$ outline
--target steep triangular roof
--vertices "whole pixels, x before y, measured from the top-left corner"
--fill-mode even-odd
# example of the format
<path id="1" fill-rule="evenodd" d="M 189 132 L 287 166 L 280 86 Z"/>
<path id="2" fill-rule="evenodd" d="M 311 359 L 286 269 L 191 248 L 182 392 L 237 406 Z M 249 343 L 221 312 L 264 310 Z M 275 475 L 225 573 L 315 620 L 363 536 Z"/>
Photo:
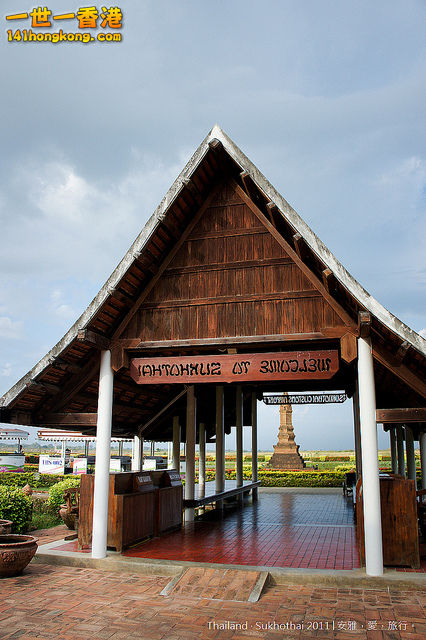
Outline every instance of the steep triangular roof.
<path id="1" fill-rule="evenodd" d="M 302 219 L 220 127 L 215 125 L 194 153 L 120 263 L 88 307 L 62 339 L 18 382 L 0 400 L 0 407 L 31 411 L 48 397 L 60 393 L 62 404 L 68 399 L 64 384 L 73 389 L 81 388 L 93 378 L 94 365 L 79 366 L 78 360 L 86 361 L 95 342 L 101 347 L 104 340 L 120 336 L 120 328 L 126 325 L 126 319 L 143 291 L 154 281 L 159 267 L 221 176 L 225 173 L 238 183 L 244 190 L 250 205 L 263 213 L 271 232 L 284 238 L 307 274 L 324 292 L 327 288 L 329 300 L 348 317 L 347 325 L 357 326 L 359 311 L 370 312 L 372 324 L 382 344 L 388 341 L 390 354 L 402 349 L 406 366 L 410 355 L 410 365 L 416 376 L 425 365 L 426 341 L 387 310 L 355 280 Z M 85 380 L 80 387 L 77 381 L 71 386 L 72 376 Z M 56 367 L 52 382 L 49 372 L 52 366 Z"/>

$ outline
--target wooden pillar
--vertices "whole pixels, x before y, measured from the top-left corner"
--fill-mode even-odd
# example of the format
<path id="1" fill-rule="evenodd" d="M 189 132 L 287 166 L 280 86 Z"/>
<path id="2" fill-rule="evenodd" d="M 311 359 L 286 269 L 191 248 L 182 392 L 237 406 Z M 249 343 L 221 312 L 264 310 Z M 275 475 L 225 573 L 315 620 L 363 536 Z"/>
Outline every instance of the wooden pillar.
<path id="1" fill-rule="evenodd" d="M 203 497 L 205 494 L 205 480 L 206 458 L 206 445 L 205 424 L 200 422 L 199 429 L 199 493 L 199 497 Z"/>
<path id="2" fill-rule="evenodd" d="M 123 443 L 121 440 L 118 445 L 118 454 L 119 456 L 123 456 Z"/>
<path id="3" fill-rule="evenodd" d="M 399 475 L 405 477 L 405 468 L 404 445 L 404 440 L 403 427 L 399 425 L 396 430 L 397 436 L 397 471 Z"/>
<path id="4" fill-rule="evenodd" d="M 109 350 L 101 351 L 99 381 L 96 441 L 96 455 L 94 489 L 93 522 L 92 551 L 92 557 L 99 559 L 106 557 L 107 545 L 107 529 L 110 461 L 111 451 L 110 447 L 111 439 L 113 394 L 113 379 L 114 373 L 111 367 L 111 354 Z"/>
<path id="5" fill-rule="evenodd" d="M 355 392 L 353 396 L 353 406 L 354 428 L 355 459 L 357 480 L 362 474 L 362 465 L 361 444 L 360 425 L 359 402 L 358 384 L 356 381 L 356 388 Z"/>
<path id="6" fill-rule="evenodd" d="M 360 338 L 358 340 L 358 383 L 361 433 L 363 498 L 366 574 L 373 576 L 383 576 L 383 559 L 381 513 L 377 435 L 375 386 L 371 338 Z"/>
<path id="7" fill-rule="evenodd" d="M 415 486 L 416 488 L 416 476 L 415 461 L 414 442 L 413 433 L 410 427 L 406 426 L 405 427 L 406 455 L 407 455 L 407 474 L 408 478 L 414 480 Z"/>
<path id="8" fill-rule="evenodd" d="M 84 455 L 87 459 L 89 455 L 89 450 L 90 442 L 91 441 L 87 440 L 84 443 Z"/>
<path id="9" fill-rule="evenodd" d="M 132 467 L 132 471 L 139 471 L 143 470 L 143 445 L 144 439 L 138 436 L 134 436 L 133 443 Z"/>
<path id="10" fill-rule="evenodd" d="M 422 481 L 422 489 L 426 489 L 426 430 L 420 434 L 419 442 L 420 446 L 421 469 Z"/>
<path id="11" fill-rule="evenodd" d="M 397 474 L 398 468 L 398 461 L 397 444 L 396 431 L 394 427 L 390 427 L 389 431 L 390 441 L 391 464 L 392 472 L 393 474 Z"/>
<path id="12" fill-rule="evenodd" d="M 176 469 L 180 474 L 180 451 L 181 431 L 179 421 L 179 416 L 173 416 L 173 442 L 172 463 L 172 467 Z"/>
<path id="13" fill-rule="evenodd" d="M 254 390 L 251 395 L 251 405 L 252 427 L 252 481 L 257 483 L 258 477 L 258 455 L 257 448 L 258 450 L 257 437 L 257 396 Z M 255 502 L 258 498 L 258 489 L 256 488 L 252 490 L 252 498 Z"/>
<path id="14" fill-rule="evenodd" d="M 216 387 L 216 412 L 215 419 L 216 441 L 215 479 L 215 492 L 220 493 L 224 491 L 225 487 L 225 443 L 224 420 L 224 388 L 221 384 Z M 219 509 L 223 508 L 223 501 L 218 501 L 215 506 Z"/>
<path id="15" fill-rule="evenodd" d="M 185 486 L 185 499 L 190 500 L 195 498 L 195 452 L 196 430 L 196 408 L 195 387 L 192 385 L 188 387 L 187 393 L 186 430 L 186 463 Z M 185 508 L 185 522 L 189 522 L 194 520 L 194 508 Z"/>

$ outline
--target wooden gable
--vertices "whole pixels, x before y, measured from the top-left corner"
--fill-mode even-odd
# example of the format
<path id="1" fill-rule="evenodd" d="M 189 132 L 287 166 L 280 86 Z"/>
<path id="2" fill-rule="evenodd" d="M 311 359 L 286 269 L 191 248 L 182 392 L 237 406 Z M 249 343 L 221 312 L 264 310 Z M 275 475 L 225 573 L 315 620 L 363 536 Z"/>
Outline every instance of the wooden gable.
<path id="1" fill-rule="evenodd" d="M 138 339 L 142 342 L 215 338 L 235 336 L 254 336 L 313 333 L 326 328 L 342 326 L 344 322 L 306 275 L 249 207 L 239 186 L 232 181 L 227 181 L 216 189 L 213 195 L 174 256 L 121 335 L 125 339 Z"/>

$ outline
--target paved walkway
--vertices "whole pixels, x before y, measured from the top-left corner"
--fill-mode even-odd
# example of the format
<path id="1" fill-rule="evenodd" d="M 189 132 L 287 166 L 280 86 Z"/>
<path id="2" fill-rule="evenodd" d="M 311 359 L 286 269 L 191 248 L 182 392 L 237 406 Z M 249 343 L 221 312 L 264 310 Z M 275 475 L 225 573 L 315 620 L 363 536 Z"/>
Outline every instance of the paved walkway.
<path id="1" fill-rule="evenodd" d="M 175 640 L 207 639 L 240 640 L 275 640 L 315 638 L 382 640 L 423 640 L 426 636 L 425 610 L 426 591 L 401 592 L 385 590 L 330 588 L 317 588 L 313 586 L 268 586 L 257 603 L 234 602 L 213 598 L 200 598 L 182 595 L 160 596 L 160 592 L 168 582 L 170 578 L 106 572 L 96 569 L 61 567 L 31 563 L 21 576 L 0 580 L 0 639 L 5 640 Z"/>

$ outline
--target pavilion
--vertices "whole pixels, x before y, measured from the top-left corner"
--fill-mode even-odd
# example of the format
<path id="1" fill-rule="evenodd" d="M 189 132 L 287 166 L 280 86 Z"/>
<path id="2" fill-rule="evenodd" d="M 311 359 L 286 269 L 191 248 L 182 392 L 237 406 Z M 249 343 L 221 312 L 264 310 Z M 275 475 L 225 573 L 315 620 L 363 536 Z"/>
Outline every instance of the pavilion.
<path id="1" fill-rule="evenodd" d="M 55 347 L 0 399 L 0 420 L 7 423 L 76 430 L 97 436 L 94 518 L 92 555 L 101 559 L 106 553 L 108 479 L 111 436 L 135 438 L 140 450 L 143 439 L 173 442 L 175 461 L 182 441 L 186 443 L 186 474 L 185 497 L 189 505 L 194 498 L 195 443 L 216 442 L 216 493 L 224 490 L 224 435 L 235 425 L 237 448 L 237 487 L 243 487 L 242 425 L 252 426 L 253 482 L 257 481 L 257 431 L 256 402 L 263 392 L 344 390 L 353 400 L 357 474 L 362 475 L 365 534 L 366 573 L 381 576 L 383 568 L 377 440 L 377 422 L 390 431 L 393 470 L 405 473 L 404 440 L 409 478 L 415 477 L 413 440 L 420 440 L 424 483 L 426 475 L 426 341 L 394 316 L 366 292 L 227 135 L 216 125 L 194 154 L 115 270 L 86 310 Z M 186 518 L 194 517 L 192 509 L 187 509 Z"/>

